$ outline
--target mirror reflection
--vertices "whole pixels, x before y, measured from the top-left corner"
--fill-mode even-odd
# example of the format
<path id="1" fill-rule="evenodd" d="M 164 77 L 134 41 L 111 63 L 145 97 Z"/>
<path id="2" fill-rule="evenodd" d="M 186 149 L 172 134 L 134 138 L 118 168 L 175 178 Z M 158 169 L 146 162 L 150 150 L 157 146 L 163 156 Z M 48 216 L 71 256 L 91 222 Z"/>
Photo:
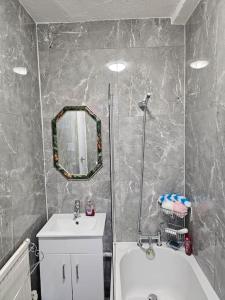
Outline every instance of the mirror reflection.
<path id="1" fill-rule="evenodd" d="M 54 118 L 52 123 L 53 127 L 53 139 L 54 161 L 55 166 L 63 175 L 69 179 L 87 179 L 94 175 L 94 174 L 102 165 L 101 133 L 101 122 L 85 105 L 80 107 L 66 107 Z"/>

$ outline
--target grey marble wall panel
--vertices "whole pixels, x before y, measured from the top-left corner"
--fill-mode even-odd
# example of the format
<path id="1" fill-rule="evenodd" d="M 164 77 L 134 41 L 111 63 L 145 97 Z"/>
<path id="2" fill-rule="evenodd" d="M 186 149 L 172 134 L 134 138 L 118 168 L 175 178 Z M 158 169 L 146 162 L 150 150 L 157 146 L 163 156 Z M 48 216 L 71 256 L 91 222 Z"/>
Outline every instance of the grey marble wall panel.
<path id="1" fill-rule="evenodd" d="M 107 224 L 105 242 L 105 248 L 111 248 L 111 207 L 109 167 L 108 117 L 107 94 L 108 83 L 111 83 L 114 96 L 114 128 L 115 150 L 115 172 L 116 240 L 121 241 L 132 241 L 136 239 L 137 227 L 137 217 L 140 188 L 141 139 L 142 129 L 142 113 L 137 106 L 138 101 L 143 99 L 148 91 L 152 89 L 153 95 L 151 106 L 153 121 L 148 118 L 148 131 L 153 123 L 156 128 L 161 123 L 160 118 L 168 120 L 163 123 L 160 134 L 166 134 L 165 140 L 171 145 L 174 141 L 171 137 L 174 133 L 175 128 L 179 123 L 179 128 L 175 134 L 179 134 L 178 139 L 170 150 L 165 149 L 164 165 L 159 163 L 155 169 L 163 168 L 165 164 L 172 165 L 176 161 L 176 167 L 171 171 L 172 177 L 171 181 L 162 179 L 157 188 L 157 192 L 152 187 L 146 190 L 145 203 L 146 207 L 151 204 L 152 194 L 161 193 L 161 188 L 165 185 L 170 192 L 176 187 L 176 191 L 183 192 L 184 159 L 183 154 L 184 139 L 182 128 L 184 129 L 183 88 L 184 26 L 172 26 L 169 20 L 150 19 L 144 20 L 106 21 L 68 24 L 60 24 L 38 25 L 38 33 L 41 68 L 42 98 L 44 122 L 44 144 L 45 150 L 48 206 L 50 213 L 57 212 L 72 212 L 74 200 L 80 198 L 84 206 L 85 199 L 92 198 L 97 203 L 97 211 L 107 211 Z M 67 182 L 54 168 L 52 163 L 51 120 L 58 111 L 65 105 L 79 105 L 86 104 L 93 110 L 102 121 L 103 131 L 103 159 L 104 165 L 101 171 L 88 182 Z M 117 60 L 124 60 L 127 64 L 127 69 L 119 74 L 114 74 L 107 69 L 106 63 Z M 157 182 L 157 174 L 144 178 L 148 186 L 152 181 L 151 176 L 155 177 Z M 143 216 L 147 227 L 150 221 L 149 216 Z M 179 169 L 179 180 L 177 175 Z"/>
<path id="2" fill-rule="evenodd" d="M 2 266 L 8 257 L 25 238 L 29 237 L 33 239 L 37 232 L 46 220 L 45 194 L 44 183 L 43 156 L 41 124 L 41 117 L 39 93 L 37 57 L 36 28 L 35 23 L 16 0 L 2 0 L 0 4 L 0 94 L 1 102 L 0 125 L 0 155 L 1 153 L 0 165 L 0 266 Z M 28 72 L 26 77 L 13 73 L 13 67 L 26 67 Z M 35 282 L 34 288 L 37 287 Z"/>
<path id="3" fill-rule="evenodd" d="M 123 20 L 118 23 L 119 30 L 118 37 L 118 44 L 119 48 L 142 48 L 155 47 L 176 46 L 184 46 L 184 27 L 177 25 L 171 25 L 170 19 L 156 19 L 152 19 L 142 20 L 141 19 L 127 20 Z"/>
<path id="4" fill-rule="evenodd" d="M 198 261 L 221 299 L 225 298 L 224 278 L 225 266 L 225 241 L 224 237 L 225 227 L 225 196 L 224 191 L 225 169 L 224 134 L 225 130 L 224 107 L 224 73 L 225 67 L 224 63 L 225 59 L 224 42 L 224 23 L 225 5 L 224 1 L 207 1 L 203 0 L 199 5 L 191 17 L 186 26 L 186 192 L 193 202 L 194 206 L 193 215 L 193 224 L 194 246 L 195 254 Z M 206 59 L 210 62 L 207 68 L 199 70 L 194 70 L 190 68 L 189 64 L 192 59 Z"/>
<path id="5" fill-rule="evenodd" d="M 96 205 L 97 212 L 107 212 L 107 222 L 105 236 L 105 249 L 111 249 L 112 242 L 111 229 L 111 214 L 109 164 L 108 109 L 108 101 L 107 97 L 108 87 L 108 83 L 112 81 L 112 75 L 105 66 L 108 61 L 117 54 L 114 50 L 108 49 L 104 50 L 96 49 L 89 49 L 79 50 L 79 46 L 74 48 L 74 44 L 69 40 L 64 40 L 67 44 L 66 47 L 59 47 L 53 43 L 60 42 L 60 35 L 65 38 L 63 33 L 55 34 L 55 30 L 66 30 L 66 36 L 72 36 L 75 34 L 68 31 L 75 30 L 78 24 L 74 24 L 72 29 L 70 23 L 67 29 L 67 25 L 49 25 L 46 31 L 46 26 L 38 25 L 39 34 L 42 92 L 42 96 L 44 123 L 44 141 L 46 165 L 47 194 L 48 202 L 48 207 L 50 215 L 55 212 L 64 212 L 73 213 L 74 202 L 77 198 L 81 200 L 83 210 L 88 199 L 93 199 Z M 102 120 L 103 163 L 103 167 L 90 181 L 76 182 L 68 182 L 53 166 L 52 156 L 51 129 L 51 120 L 65 105 L 86 105 Z M 54 32 L 56 41 L 54 40 L 52 45 L 49 49 L 49 32 L 46 34 L 49 30 Z M 46 55 L 48 60 L 43 59 Z"/>
<path id="6" fill-rule="evenodd" d="M 115 156 L 118 161 L 117 176 L 119 189 L 117 193 L 116 206 L 116 236 L 118 241 L 134 241 L 137 237 L 137 219 L 139 207 L 142 148 L 142 122 L 143 112 L 139 109 L 138 104 L 146 95 L 149 91 L 153 94 L 149 104 L 149 110 L 147 114 L 145 164 L 142 216 L 141 228 L 144 233 L 155 233 L 159 228 L 157 199 L 162 193 L 171 192 L 184 193 L 184 63 L 184 46 L 177 46 L 168 46 L 137 48 L 131 48 L 118 51 L 123 58 L 128 64 L 128 72 L 121 72 L 118 77 L 118 98 L 119 103 L 118 124 L 119 128 L 117 142 L 119 146 Z"/>

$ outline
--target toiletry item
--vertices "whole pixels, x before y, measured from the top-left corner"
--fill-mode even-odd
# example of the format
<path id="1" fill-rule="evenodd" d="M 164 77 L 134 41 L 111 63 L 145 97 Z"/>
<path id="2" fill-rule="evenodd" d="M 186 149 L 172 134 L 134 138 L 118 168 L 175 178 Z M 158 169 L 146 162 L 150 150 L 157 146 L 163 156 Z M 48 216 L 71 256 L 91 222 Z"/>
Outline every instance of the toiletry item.
<path id="1" fill-rule="evenodd" d="M 182 245 L 178 242 L 173 240 L 171 240 L 167 242 L 167 246 L 173 249 L 174 250 L 179 250 L 181 246 Z"/>
<path id="2" fill-rule="evenodd" d="M 183 204 L 179 202 L 178 201 L 174 202 L 170 200 L 166 200 L 162 202 L 161 206 L 164 210 L 164 213 L 169 215 L 173 213 L 177 216 L 181 218 L 185 217 L 186 216 L 188 212 L 188 208 Z"/>
<path id="3" fill-rule="evenodd" d="M 188 233 L 188 229 L 186 228 L 182 228 L 184 229 L 177 230 L 177 233 L 183 235 L 183 234 L 187 234 Z"/>
<path id="4" fill-rule="evenodd" d="M 183 204 L 179 202 L 174 202 L 173 205 L 173 210 L 174 214 L 178 216 L 179 217 L 183 218 L 186 214 L 187 215 L 188 210 L 186 206 Z"/>
<path id="5" fill-rule="evenodd" d="M 184 196 L 178 195 L 177 197 L 177 201 L 183 204 L 187 207 L 191 207 L 191 203 L 188 198 L 187 198 Z"/>
<path id="6" fill-rule="evenodd" d="M 186 255 L 190 256 L 191 255 L 193 251 L 192 246 L 192 239 L 189 233 L 187 233 L 186 235 L 185 233 L 184 246 Z"/>
<path id="7" fill-rule="evenodd" d="M 95 209 L 94 204 L 92 200 L 88 200 L 86 205 L 85 210 L 86 216 L 95 216 Z"/>
<path id="8" fill-rule="evenodd" d="M 36 290 L 34 290 L 31 292 L 31 296 L 32 300 L 38 300 L 38 294 Z"/>
<path id="9" fill-rule="evenodd" d="M 173 209 L 173 202 L 166 200 L 167 201 L 163 201 L 162 206 L 163 209 L 168 210 L 168 214 L 170 214 L 170 211 L 174 210 Z M 165 213 L 167 213 L 166 211 Z"/>
<path id="10" fill-rule="evenodd" d="M 191 201 L 190 203 L 189 199 L 184 196 L 177 194 L 173 193 L 175 194 L 164 194 L 159 197 L 158 202 L 161 204 L 165 201 L 178 202 L 186 206 L 187 207 L 191 207 Z"/>
<path id="11" fill-rule="evenodd" d="M 158 201 L 161 205 L 163 202 L 169 200 L 167 201 L 172 201 L 170 199 L 170 195 L 172 194 L 164 194 L 160 196 L 158 200 Z"/>

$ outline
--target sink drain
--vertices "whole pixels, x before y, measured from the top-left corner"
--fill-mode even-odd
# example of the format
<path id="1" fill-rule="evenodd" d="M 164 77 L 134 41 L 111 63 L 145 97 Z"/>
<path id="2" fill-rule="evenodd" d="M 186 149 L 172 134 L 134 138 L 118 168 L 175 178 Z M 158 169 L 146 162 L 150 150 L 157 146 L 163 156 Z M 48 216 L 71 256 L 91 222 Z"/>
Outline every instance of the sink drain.
<path id="1" fill-rule="evenodd" d="M 158 299 L 156 295 L 154 294 L 150 294 L 147 299 L 148 300 L 157 300 Z"/>

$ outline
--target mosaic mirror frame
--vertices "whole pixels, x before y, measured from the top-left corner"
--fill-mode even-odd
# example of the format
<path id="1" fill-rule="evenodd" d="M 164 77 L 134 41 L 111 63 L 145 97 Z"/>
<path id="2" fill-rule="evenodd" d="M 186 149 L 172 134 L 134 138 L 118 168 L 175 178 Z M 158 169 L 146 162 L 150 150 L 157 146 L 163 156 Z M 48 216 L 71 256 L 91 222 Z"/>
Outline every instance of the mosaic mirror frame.
<path id="1" fill-rule="evenodd" d="M 88 180 L 92 177 L 101 169 L 103 165 L 102 150 L 102 141 L 101 124 L 101 120 L 86 106 L 65 106 L 55 117 L 52 121 L 52 135 L 53 155 L 53 159 L 54 167 L 68 180 Z M 60 160 L 58 148 L 57 133 L 57 123 L 63 116 L 67 111 L 85 111 L 96 123 L 96 139 L 97 155 L 97 159 L 95 167 L 88 172 L 87 175 L 70 173 L 60 164 Z"/>

